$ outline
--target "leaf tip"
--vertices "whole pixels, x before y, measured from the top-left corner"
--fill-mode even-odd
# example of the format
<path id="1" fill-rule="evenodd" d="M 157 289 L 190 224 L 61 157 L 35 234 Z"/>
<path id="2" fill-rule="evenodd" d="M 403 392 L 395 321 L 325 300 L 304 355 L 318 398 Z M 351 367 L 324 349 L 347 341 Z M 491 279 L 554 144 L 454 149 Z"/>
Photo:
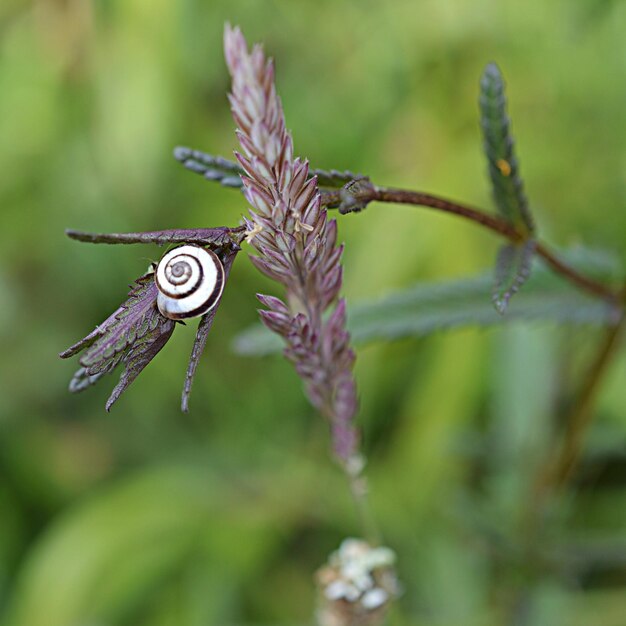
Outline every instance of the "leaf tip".
<path id="1" fill-rule="evenodd" d="M 483 74 L 484 77 L 488 77 L 494 79 L 502 78 L 502 73 L 497 63 L 491 60 L 485 67 Z"/>
<path id="2" fill-rule="evenodd" d="M 504 316 L 508 308 L 509 303 L 510 299 L 510 294 L 507 293 L 505 296 L 501 297 L 495 295 L 492 299 L 493 304 L 496 311 L 499 315 Z"/>
<path id="3" fill-rule="evenodd" d="M 183 162 L 188 159 L 191 155 L 191 149 L 187 147 L 183 146 L 176 146 L 173 150 L 173 155 L 176 160 L 180 162 Z"/>
<path id="4" fill-rule="evenodd" d="M 189 395 L 185 390 L 182 397 L 181 402 L 181 412 L 185 413 L 189 413 Z"/>

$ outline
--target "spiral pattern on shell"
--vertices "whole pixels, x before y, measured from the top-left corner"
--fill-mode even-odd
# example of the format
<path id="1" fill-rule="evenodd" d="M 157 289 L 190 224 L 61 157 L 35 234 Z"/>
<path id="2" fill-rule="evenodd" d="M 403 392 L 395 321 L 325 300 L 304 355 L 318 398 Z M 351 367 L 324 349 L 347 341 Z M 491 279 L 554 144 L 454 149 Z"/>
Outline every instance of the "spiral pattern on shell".
<path id="1" fill-rule="evenodd" d="M 218 303 L 224 287 L 224 268 L 218 256 L 210 250 L 194 245 L 181 245 L 165 254 L 157 266 L 155 273 L 155 280 L 158 291 L 157 306 L 162 315 L 170 319 L 179 320 L 204 315 Z"/>

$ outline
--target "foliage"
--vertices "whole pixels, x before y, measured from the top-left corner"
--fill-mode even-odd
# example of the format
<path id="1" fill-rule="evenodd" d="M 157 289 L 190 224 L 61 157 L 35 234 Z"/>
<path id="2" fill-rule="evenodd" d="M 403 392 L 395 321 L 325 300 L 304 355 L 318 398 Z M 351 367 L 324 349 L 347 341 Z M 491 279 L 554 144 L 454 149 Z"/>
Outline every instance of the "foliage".
<path id="1" fill-rule="evenodd" d="M 525 195 L 517 161 L 514 151 L 514 143 L 511 133 L 502 74 L 496 64 L 490 63 L 486 68 L 481 79 L 480 107 L 481 111 L 481 124 L 484 140 L 484 148 L 487 158 L 495 203 L 499 213 L 523 235 L 523 240 L 503 245 L 498 252 L 493 298 L 494 305 L 499 313 L 504 314 L 511 298 L 527 280 L 530 273 L 532 256 L 535 250 L 535 243 L 531 236 L 534 230 L 534 224 Z"/>
<path id="2" fill-rule="evenodd" d="M 603 326 L 615 319 L 618 313 L 615 307 L 581 293 L 542 266 L 533 271 L 533 277 L 504 316 L 497 314 L 489 304 L 488 295 L 491 277 L 484 275 L 466 279 L 427 284 L 421 283 L 375 300 L 354 303 L 348 312 L 350 331 L 355 341 L 360 344 L 411 337 L 422 337 L 437 331 L 472 326 L 488 327 L 518 321 L 541 323 Z M 237 336 L 232 344 L 235 351 L 243 355 L 263 355 L 281 350 L 281 342 L 259 325 L 255 325 Z M 605 280 L 611 280 L 619 271 L 619 262 L 613 257 L 587 250 L 572 250 L 565 258 L 579 260 L 573 265 L 585 268 Z"/>
<path id="3" fill-rule="evenodd" d="M 534 226 L 525 195 L 517 161 L 514 151 L 514 144 L 510 129 L 510 121 L 507 115 L 503 76 L 496 64 L 492 63 L 486 67 L 481 80 L 480 106 L 481 112 L 481 126 L 483 131 L 485 152 L 487 157 L 494 198 L 498 211 L 517 227 L 522 227 L 526 233 L 532 233 Z"/>
<path id="4" fill-rule="evenodd" d="M 510 106 L 522 150 L 524 178 L 544 235 L 561 249 L 578 242 L 614 250 L 624 259 L 623 163 L 624 127 L 622 71 L 623 5 L 613 2 L 439 3 L 321 3 L 188 2 L 39 3 L 13 0 L 0 7 L 0 146 L 2 225 L 0 335 L 0 623 L 6 626 L 65 626 L 90 622 L 136 626 L 308 622 L 314 601 L 310 575 L 357 525 L 341 479 L 327 461 L 327 434 L 305 402 L 295 376 L 281 359 L 245 359 L 230 353 L 231 338 L 256 320 L 254 292 L 272 290 L 246 263 L 237 261 L 206 348 L 190 414 L 180 416 L 178 396 L 195 329 L 181 329 L 110 415 L 104 414 L 105 388 L 72 398 L 65 389 L 74 368 L 55 357 L 81 330 L 105 318 L 126 295 L 126 285 L 162 253 L 149 247 L 85 248 L 62 238 L 67 225 L 91 231 L 123 231 L 235 223 L 244 208 L 241 196 L 178 170 L 169 156 L 174 145 L 200 145 L 222 155 L 233 154 L 232 125 L 224 95 L 227 85 L 220 43 L 223 21 L 236 22 L 277 57 L 280 93 L 299 149 L 317 167 L 351 169 L 395 185 L 439 191 L 486 208 L 489 202 L 475 111 L 477 77 L 488 59 L 496 59 L 507 75 Z M 404 594 L 392 619 L 399 624 L 527 624 L 621 626 L 626 608 L 623 587 L 626 498 L 623 451 L 626 360 L 620 353 L 599 396 L 598 418 L 590 431 L 581 470 L 539 542 L 526 535 L 523 520 L 539 460 L 554 450 L 555 416 L 579 385 L 596 331 L 575 325 L 517 323 L 484 332 L 471 329 L 358 350 L 356 375 L 361 383 L 361 413 L 374 510 L 398 559 Z M 475 275 L 491 265 L 495 240 L 453 219 L 382 205 L 340 220 L 340 237 L 347 243 L 345 284 L 348 303 L 406 290 L 416 283 Z M 535 290 L 535 274 L 512 300 L 504 322 Z M 483 278 L 480 306 L 489 308 L 489 283 Z M 537 560 L 522 558 L 530 543 Z"/>

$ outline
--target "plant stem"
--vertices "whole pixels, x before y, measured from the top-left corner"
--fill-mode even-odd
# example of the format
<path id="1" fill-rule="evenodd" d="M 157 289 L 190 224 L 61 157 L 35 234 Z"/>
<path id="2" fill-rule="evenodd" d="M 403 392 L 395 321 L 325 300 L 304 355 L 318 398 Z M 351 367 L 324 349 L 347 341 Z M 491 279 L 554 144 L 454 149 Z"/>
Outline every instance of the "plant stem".
<path id="1" fill-rule="evenodd" d="M 515 243 L 525 240 L 525 235 L 516 230 L 514 226 L 502 218 L 488 214 L 482 211 L 428 194 L 397 189 L 383 188 L 375 188 L 374 200 L 423 206 L 458 215 L 472 221 L 501 235 Z M 617 303 L 621 300 L 621 294 L 592 278 L 581 273 L 561 260 L 540 241 L 536 248 L 536 252 L 548 264 L 551 269 L 580 288 L 595 296 Z"/>
<path id="2" fill-rule="evenodd" d="M 368 493 L 368 483 L 366 478 L 363 473 L 360 459 L 352 459 L 357 467 L 350 467 L 350 460 L 342 465 L 348 481 L 350 490 L 359 520 L 364 538 L 372 545 L 376 545 L 380 543 L 380 533 L 377 526 L 374 515 L 369 502 Z"/>
<path id="3" fill-rule="evenodd" d="M 546 534 L 546 524 L 550 524 L 551 517 L 548 505 L 552 496 L 558 496 L 562 494 L 579 462 L 583 452 L 585 438 L 595 413 L 594 408 L 602 382 L 617 351 L 626 320 L 622 302 L 620 317 L 616 323 L 607 328 L 575 400 L 565 418 L 562 432 L 559 437 L 560 443 L 555 456 L 550 450 L 547 458 L 541 463 L 531 484 L 527 499 L 520 520 L 521 544 L 524 548 L 524 565 L 530 572 L 537 572 L 541 566 L 540 561 L 541 546 Z M 512 626 L 528 624 L 528 611 L 519 612 L 520 607 L 527 607 L 533 598 L 534 585 L 529 581 L 513 590 L 513 600 L 506 611 L 508 617 L 506 623 Z"/>
<path id="4" fill-rule="evenodd" d="M 489 214 L 481 210 L 429 194 L 401 189 L 374 186 L 370 183 L 359 187 L 354 196 L 360 206 L 365 206 L 372 201 L 406 204 L 431 208 L 444 212 L 460 216 L 494 232 L 514 243 L 522 242 L 529 236 L 519 231 L 511 224 L 501 217 Z M 616 291 L 573 268 L 557 257 L 545 244 L 538 242 L 536 252 L 552 270 L 578 287 L 592 295 L 622 306 L 623 291 Z M 344 198 L 343 190 L 323 192 L 323 201 L 329 209 L 339 207 Z"/>
<path id="5" fill-rule="evenodd" d="M 577 465 L 582 453 L 584 438 L 594 415 L 594 405 L 602 382 L 614 355 L 617 349 L 626 318 L 623 310 L 618 322 L 607 330 L 589 370 L 577 399 L 566 418 L 564 438 L 560 451 L 549 471 L 547 478 L 547 486 L 556 489 L 564 486 L 568 481 Z"/>
<path id="6" fill-rule="evenodd" d="M 490 215 L 480 210 L 459 204 L 452 201 L 428 194 L 400 189 L 376 187 L 373 200 L 384 202 L 407 204 L 432 208 L 441 211 L 461 216 L 501 235 L 514 242 L 523 241 L 523 237 L 511 224 L 496 216 Z"/>
<path id="7" fill-rule="evenodd" d="M 576 399 L 572 404 L 570 411 L 565 416 L 562 436 L 556 455 L 551 454 L 539 468 L 530 490 L 527 509 L 521 521 L 529 539 L 529 545 L 533 544 L 546 513 L 546 504 L 550 495 L 564 488 L 572 475 L 582 455 L 585 436 L 593 419 L 595 402 L 605 375 L 617 351 L 626 321 L 626 313 L 622 307 L 619 320 L 608 328 L 584 379 Z"/>
<path id="8" fill-rule="evenodd" d="M 613 290 L 609 287 L 582 273 L 570 266 L 560 259 L 543 243 L 539 241 L 535 250 L 538 255 L 543 258 L 546 263 L 553 271 L 585 291 L 595 296 L 609 301 L 614 304 L 623 306 L 622 301 L 623 292 Z"/>
<path id="9" fill-rule="evenodd" d="M 496 215 L 430 194 L 402 189 L 376 186 L 366 177 L 347 172 L 311 170 L 310 175 L 317 175 L 323 203 L 328 209 L 338 208 L 343 213 L 358 211 L 364 208 L 369 202 L 376 201 L 427 207 L 463 217 L 480 225 L 516 243 L 526 240 L 529 235 L 518 230 L 508 221 Z M 623 298 L 625 291 L 616 291 L 588 276 L 582 274 L 558 258 L 545 244 L 538 242 L 536 252 L 549 266 L 555 272 L 590 294 L 623 307 Z M 221 171 L 227 172 L 229 179 L 229 185 L 237 180 L 237 176 L 243 173 L 241 167 L 230 161 L 187 148 L 177 148 L 176 157 L 193 171 L 205 175 L 208 170 L 211 174 L 207 179 L 219 181 Z M 345 204 L 347 198 L 351 201 Z"/>
<path id="10" fill-rule="evenodd" d="M 580 458 L 585 434 L 593 416 L 593 406 L 601 382 L 619 342 L 620 333 L 625 322 L 624 302 L 626 298 L 626 289 L 614 290 L 568 265 L 560 259 L 543 243 L 539 242 L 536 247 L 536 252 L 553 271 L 588 293 L 608 301 L 619 308 L 619 321 L 609 328 L 591 367 L 578 399 L 566 421 L 566 430 L 561 451 L 555 462 L 550 464 L 549 469 L 541 473 L 542 479 L 536 486 L 535 502 L 539 515 L 543 506 L 543 497 L 553 488 L 563 487 Z M 516 230 L 514 226 L 500 217 L 488 214 L 480 210 L 428 194 L 401 189 L 377 187 L 369 183 L 358 187 L 355 194 L 358 206 L 366 206 L 369 201 L 377 201 L 422 206 L 457 215 L 474 222 L 502 236 L 515 243 L 524 241 L 527 235 Z M 339 206 L 344 199 L 341 190 L 325 192 L 324 200 L 330 208 Z"/>

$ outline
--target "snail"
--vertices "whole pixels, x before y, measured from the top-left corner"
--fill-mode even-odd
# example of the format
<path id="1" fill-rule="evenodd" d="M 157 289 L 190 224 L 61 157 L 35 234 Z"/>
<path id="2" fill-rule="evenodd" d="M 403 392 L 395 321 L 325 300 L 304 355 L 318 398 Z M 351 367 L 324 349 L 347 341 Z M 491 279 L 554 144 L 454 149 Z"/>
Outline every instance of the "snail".
<path id="1" fill-rule="evenodd" d="M 162 257 L 155 270 L 155 280 L 158 291 L 157 306 L 162 315 L 174 321 L 203 315 L 216 306 L 222 293 L 225 280 L 223 264 L 213 251 L 194 245 L 183 245 L 169 251 Z"/>

